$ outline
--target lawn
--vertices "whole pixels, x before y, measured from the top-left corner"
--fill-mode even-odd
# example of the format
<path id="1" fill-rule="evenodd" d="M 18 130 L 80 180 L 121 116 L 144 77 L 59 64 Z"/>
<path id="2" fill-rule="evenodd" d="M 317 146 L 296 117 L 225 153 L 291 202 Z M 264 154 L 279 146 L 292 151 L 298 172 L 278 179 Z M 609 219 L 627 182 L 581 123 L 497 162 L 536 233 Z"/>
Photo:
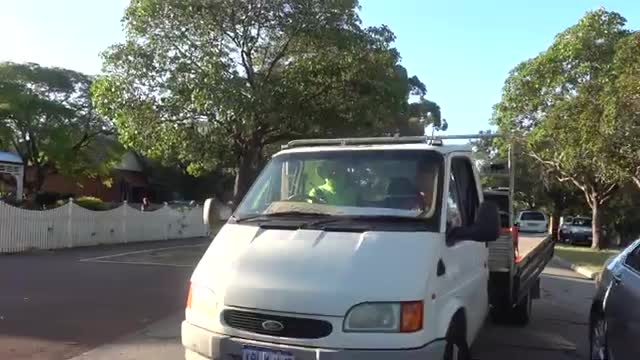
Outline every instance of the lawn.
<path id="1" fill-rule="evenodd" d="M 619 250 L 594 250 L 588 247 L 560 245 L 556 245 L 555 250 L 555 254 L 559 257 L 575 265 L 587 268 L 593 271 L 600 272 L 606 260 L 619 253 Z"/>

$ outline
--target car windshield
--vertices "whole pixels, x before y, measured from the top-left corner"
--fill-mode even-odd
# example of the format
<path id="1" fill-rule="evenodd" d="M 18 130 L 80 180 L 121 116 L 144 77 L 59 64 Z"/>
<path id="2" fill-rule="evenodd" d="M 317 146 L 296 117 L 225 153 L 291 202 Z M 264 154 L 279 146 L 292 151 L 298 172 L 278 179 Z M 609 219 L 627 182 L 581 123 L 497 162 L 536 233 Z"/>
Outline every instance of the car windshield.
<path id="1" fill-rule="evenodd" d="M 573 226 L 586 227 L 591 227 L 592 223 L 591 219 L 585 218 L 574 218 L 572 224 Z"/>
<path id="2" fill-rule="evenodd" d="M 543 214 L 539 212 L 523 212 L 521 216 L 521 220 L 526 221 L 545 221 L 545 218 Z"/>
<path id="3" fill-rule="evenodd" d="M 239 220 L 257 216 L 286 215 L 300 216 L 305 214 L 334 216 L 395 217 L 434 219 L 438 217 L 438 195 L 441 191 L 443 159 L 438 152 L 426 150 L 337 150 L 311 152 L 305 151 L 284 153 L 274 157 L 264 169 L 235 212 L 234 217 Z"/>

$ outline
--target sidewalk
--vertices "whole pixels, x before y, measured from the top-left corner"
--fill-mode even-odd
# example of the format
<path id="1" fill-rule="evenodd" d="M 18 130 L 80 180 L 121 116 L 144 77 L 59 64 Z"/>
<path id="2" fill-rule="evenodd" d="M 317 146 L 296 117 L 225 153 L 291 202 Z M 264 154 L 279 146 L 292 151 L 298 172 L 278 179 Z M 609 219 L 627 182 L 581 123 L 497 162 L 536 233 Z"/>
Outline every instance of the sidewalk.
<path id="1" fill-rule="evenodd" d="M 560 257 L 556 256 L 553 257 L 562 265 L 570 268 L 576 272 L 588 278 L 593 280 L 597 277 L 600 272 L 591 270 L 591 269 L 585 267 L 579 266 L 576 265 Z"/>
<path id="2" fill-rule="evenodd" d="M 181 344 L 180 337 L 180 325 L 184 317 L 184 311 L 179 312 L 152 324 L 143 330 L 124 336 L 116 341 L 91 350 L 83 354 L 70 359 L 71 360 L 142 360 L 146 359 L 163 360 L 184 359 L 184 351 Z"/>

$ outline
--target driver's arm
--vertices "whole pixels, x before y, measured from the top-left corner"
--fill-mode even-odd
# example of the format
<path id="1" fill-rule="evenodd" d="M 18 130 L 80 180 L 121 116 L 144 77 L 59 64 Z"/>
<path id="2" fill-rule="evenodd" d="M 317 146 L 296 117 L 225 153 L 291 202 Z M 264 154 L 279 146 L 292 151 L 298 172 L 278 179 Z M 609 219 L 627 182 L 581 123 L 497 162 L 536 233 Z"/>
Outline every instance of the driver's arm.
<path id="1" fill-rule="evenodd" d="M 309 202 L 313 203 L 314 202 L 322 202 L 322 200 L 325 200 L 322 190 L 316 187 L 310 190 L 308 194 L 309 200 Z"/>

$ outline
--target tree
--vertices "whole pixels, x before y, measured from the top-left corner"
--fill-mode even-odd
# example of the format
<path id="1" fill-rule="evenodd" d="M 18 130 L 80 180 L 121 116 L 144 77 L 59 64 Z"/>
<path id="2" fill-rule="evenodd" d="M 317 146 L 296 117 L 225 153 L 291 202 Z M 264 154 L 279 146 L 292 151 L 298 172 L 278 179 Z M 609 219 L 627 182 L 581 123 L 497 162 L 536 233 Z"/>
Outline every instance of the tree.
<path id="1" fill-rule="evenodd" d="M 617 192 L 610 202 L 606 215 L 606 224 L 610 225 L 608 238 L 619 240 L 618 245 L 625 246 L 637 239 L 640 234 L 640 214 L 637 210 L 640 206 L 640 192 L 632 188 L 637 185 L 629 183 L 621 191 Z"/>
<path id="2" fill-rule="evenodd" d="M 640 32 L 636 31 L 621 39 L 616 45 L 612 66 L 616 76 L 614 85 L 609 88 L 606 111 L 611 130 L 609 136 L 614 152 L 611 157 L 615 159 L 620 172 L 627 174 L 636 187 L 640 189 L 640 143 L 636 140 L 640 138 Z"/>
<path id="3" fill-rule="evenodd" d="M 560 217 L 567 211 L 574 211 L 584 205 L 583 197 L 576 188 L 559 181 L 554 174 L 533 158 L 528 155 L 524 146 L 515 139 L 500 137 L 498 138 L 483 138 L 470 141 L 482 167 L 492 163 L 507 163 L 509 146 L 514 153 L 513 158 L 514 180 L 514 210 L 537 209 L 544 211 L 551 215 L 552 233 L 556 235 Z M 483 187 L 492 187 L 507 186 L 509 182 L 505 179 L 482 177 Z M 480 131 L 480 134 L 493 134 L 492 130 Z"/>
<path id="4" fill-rule="evenodd" d="M 405 109 L 411 84 L 419 86 L 398 64 L 400 55 L 391 46 L 395 36 L 386 26 L 362 28 L 357 14 L 358 0 L 323 1 L 319 0 L 223 0 L 217 1 L 133 0 L 125 13 L 126 42 L 110 47 L 104 54 L 104 69 L 107 74 L 96 82 L 94 100 L 103 115 L 115 119 L 121 141 L 151 157 L 168 162 L 176 160 L 187 164 L 190 174 L 198 174 L 216 167 L 236 168 L 235 203 L 240 200 L 252 182 L 268 147 L 295 137 L 358 135 L 377 135 L 392 127 L 388 122 Z"/>
<path id="5" fill-rule="evenodd" d="M 606 204 L 626 176 L 615 163 L 616 147 L 610 136 L 619 128 L 621 119 L 615 119 L 613 109 L 623 111 L 616 103 L 616 93 L 621 90 L 619 84 L 620 75 L 615 66 L 619 45 L 632 35 L 624 27 L 626 20 L 617 13 L 600 9 L 588 13 L 575 25 L 557 35 L 553 44 L 545 51 L 536 57 L 525 61 L 512 70 L 504 86 L 501 102 L 496 105 L 493 121 L 504 132 L 510 132 L 516 137 L 524 140 L 528 153 L 546 169 L 554 174 L 558 180 L 570 182 L 583 192 L 587 203 L 592 210 L 593 224 L 593 246 L 600 249 L 603 212 Z M 635 140 L 622 131 L 616 138 L 619 143 L 629 143 Z"/>
<path id="6" fill-rule="evenodd" d="M 421 82 L 416 75 L 408 79 L 407 100 L 412 96 L 418 96 L 418 101 L 410 103 L 406 103 L 396 117 L 392 125 L 393 128 L 386 132 L 386 135 L 413 136 L 420 136 L 425 135 L 425 128 L 430 125 L 433 125 L 434 129 L 445 131 L 448 126 L 445 120 L 441 116 L 441 111 L 439 105 L 432 101 L 426 99 L 427 90 L 425 84 Z M 406 69 L 398 64 L 399 71 L 402 73 L 402 78 L 407 77 Z"/>
<path id="7" fill-rule="evenodd" d="M 95 156 L 96 149 L 94 142 L 97 136 L 111 133 L 111 123 L 95 113 L 90 100 L 91 77 L 67 69 L 42 67 L 34 63 L 20 64 L 5 62 L 0 64 L 0 145 L 5 148 L 11 148 L 17 152 L 27 164 L 35 168 L 35 179 L 26 185 L 31 192 L 39 191 L 48 173 L 58 171 L 67 175 L 86 175 L 93 176 L 105 173 L 117 158 L 109 149 L 100 149 L 102 156 Z"/>

